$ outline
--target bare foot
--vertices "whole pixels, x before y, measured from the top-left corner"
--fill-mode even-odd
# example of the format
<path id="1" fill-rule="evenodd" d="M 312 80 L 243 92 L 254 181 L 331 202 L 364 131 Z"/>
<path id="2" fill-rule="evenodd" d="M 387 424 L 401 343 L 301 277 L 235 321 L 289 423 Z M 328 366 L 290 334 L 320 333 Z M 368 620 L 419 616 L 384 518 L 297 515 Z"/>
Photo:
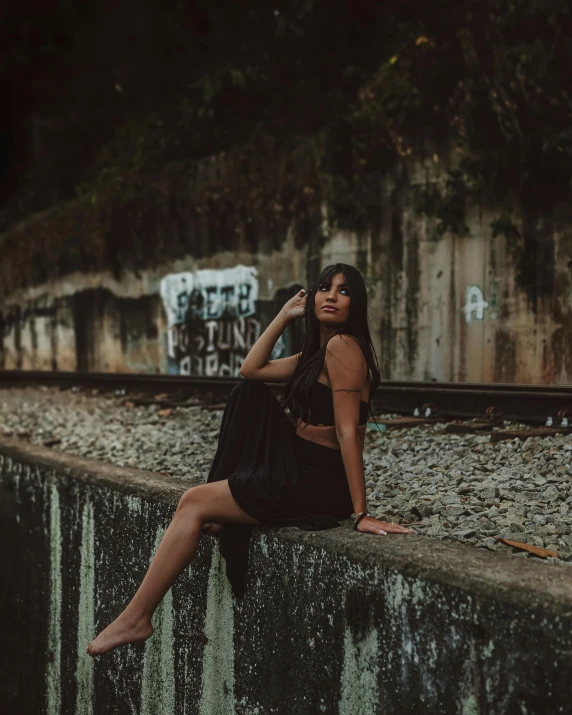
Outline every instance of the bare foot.
<path id="1" fill-rule="evenodd" d="M 208 535 L 215 536 L 221 532 L 223 525 L 219 523 L 213 522 L 205 523 L 202 527 L 202 532 Z"/>
<path id="2" fill-rule="evenodd" d="M 90 656 L 100 655 L 116 647 L 129 643 L 143 641 L 150 637 L 154 631 L 151 623 L 133 622 L 121 615 L 108 626 L 87 646 L 86 651 Z"/>

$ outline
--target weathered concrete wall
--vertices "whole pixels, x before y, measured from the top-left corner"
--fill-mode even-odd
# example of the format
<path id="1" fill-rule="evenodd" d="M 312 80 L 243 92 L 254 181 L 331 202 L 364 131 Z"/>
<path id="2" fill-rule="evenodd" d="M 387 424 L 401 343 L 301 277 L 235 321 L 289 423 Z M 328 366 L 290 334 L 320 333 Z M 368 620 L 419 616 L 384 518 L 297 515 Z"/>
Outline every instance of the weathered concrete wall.
<path id="1" fill-rule="evenodd" d="M 208 260 L 183 260 L 119 280 L 109 274 L 93 275 L 75 274 L 46 286 L 26 290 L 14 301 L 5 301 L 0 321 L 0 369 L 72 370 L 238 376 L 242 361 L 263 330 L 284 304 L 300 287 L 294 276 L 301 274 L 299 253 L 288 240 L 282 254 L 255 258 L 251 255 L 218 255 Z M 300 327 L 292 324 L 276 344 L 272 357 L 291 355 Z"/>
<path id="2" fill-rule="evenodd" d="M 4 711 L 14 715 L 76 713 L 247 715 L 338 713 L 345 715 L 444 713 L 449 714 L 572 713 L 572 616 L 572 576 L 569 571 L 417 536 L 383 538 L 359 534 L 347 527 L 313 534 L 295 529 L 257 530 L 253 538 L 245 599 L 236 602 L 229 589 L 215 538 L 203 537 L 195 560 L 167 595 L 155 615 L 155 635 L 145 643 L 126 647 L 92 661 L 84 652 L 89 639 L 122 609 L 139 583 L 176 504 L 182 486 L 153 474 L 99 464 L 4 440 L 0 445 L 0 540 L 2 551 L 0 697 Z"/>
<path id="3" fill-rule="evenodd" d="M 117 272 L 74 273 L 3 295 L 0 313 L 0 368 L 149 372 L 236 376 L 247 351 L 289 296 L 316 279 L 318 270 L 328 262 L 342 260 L 362 269 L 370 290 L 372 331 L 384 378 L 392 379 L 569 384 L 572 380 L 572 210 L 567 206 L 534 215 L 525 207 L 515 205 L 512 218 L 522 237 L 511 241 L 502 235 L 493 238 L 491 220 L 499 216 L 499 208 L 467 201 L 465 221 L 470 231 L 463 237 L 448 232 L 438 239 L 434 231 L 436 219 L 418 214 L 419 197 L 430 185 L 441 185 L 456 160 L 452 157 L 405 159 L 380 182 L 377 225 L 362 233 L 340 232 L 300 241 L 283 221 L 270 228 L 262 221 L 249 223 L 249 241 L 240 233 L 222 242 L 216 210 L 208 221 L 188 217 L 191 239 L 184 257 L 165 261 L 150 256 L 147 268 Z M 165 243 L 165 230 L 179 231 L 166 212 L 144 225 Z M 278 357 L 292 353 L 297 346 L 296 328 L 289 328 L 272 355 Z M 225 159 L 207 163 L 216 186 L 225 184 Z M 122 236 L 118 234 L 116 263 L 121 261 Z M 46 271 L 47 275 L 52 257 L 45 255 Z M 121 221 L 127 226 L 129 206 Z M 19 240 L 26 242 L 25 226 Z"/>
<path id="4" fill-rule="evenodd" d="M 435 220 L 418 216 L 419 195 L 429 185 L 442 183 L 446 168 L 454 168 L 455 157 L 445 157 L 445 164 L 437 164 L 429 157 L 426 161 L 404 160 L 399 171 L 385 178 L 382 189 L 382 223 L 376 248 L 371 251 L 380 274 L 380 287 L 383 374 L 386 378 L 401 379 L 567 384 L 572 382 L 572 214 L 569 205 L 534 213 L 525 206 L 513 205 L 512 218 L 521 238 L 494 237 L 490 222 L 501 215 L 500 207 L 465 200 L 465 219 L 469 232 L 463 237 L 446 232 L 440 239 L 435 236 Z"/>

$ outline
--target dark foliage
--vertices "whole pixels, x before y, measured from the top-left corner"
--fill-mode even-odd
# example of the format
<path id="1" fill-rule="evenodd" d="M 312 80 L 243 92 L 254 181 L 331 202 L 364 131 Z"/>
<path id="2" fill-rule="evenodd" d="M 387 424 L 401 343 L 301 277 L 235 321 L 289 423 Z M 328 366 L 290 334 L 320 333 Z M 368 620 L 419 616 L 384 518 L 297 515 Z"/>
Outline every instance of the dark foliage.
<path id="1" fill-rule="evenodd" d="M 59 202 L 112 190 L 121 195 L 135 174 L 152 175 L 169 162 L 204 157 L 268 136 L 279 146 L 295 139 L 321 136 L 324 140 L 316 165 L 331 221 L 360 230 L 371 223 L 378 207 L 377 178 L 400 157 L 431 154 L 438 162 L 442 148 L 453 146 L 460 162 L 454 177 L 442 189 L 424 197 L 424 210 L 433 210 L 440 230 L 464 230 L 462 206 L 465 189 L 500 205 L 517 197 L 539 207 L 569 195 L 572 152 L 572 98 L 570 93 L 572 54 L 571 10 L 567 0 L 436 0 L 431 3 L 353 0 L 228 0 L 222 3 L 211 0 L 126 0 L 121 3 L 60 0 L 21 0 L 9 2 L 2 24 L 1 87 L 4 105 L 1 145 L 4 171 L 0 187 L 0 229 Z"/>

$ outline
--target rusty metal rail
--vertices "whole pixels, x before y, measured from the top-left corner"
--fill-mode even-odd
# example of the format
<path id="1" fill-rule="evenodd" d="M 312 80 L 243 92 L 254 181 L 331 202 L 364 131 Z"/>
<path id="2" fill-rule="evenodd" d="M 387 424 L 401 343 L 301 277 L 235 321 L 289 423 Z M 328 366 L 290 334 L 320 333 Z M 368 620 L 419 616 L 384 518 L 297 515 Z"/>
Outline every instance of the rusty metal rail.
<path id="1" fill-rule="evenodd" d="M 554 424 L 559 423 L 565 415 L 572 424 L 572 386 L 559 386 L 512 384 L 420 382 L 405 382 L 383 381 L 374 398 L 374 407 L 381 412 L 396 412 L 402 414 L 412 414 L 417 407 L 423 415 L 423 406 L 427 404 L 436 405 L 439 415 L 460 418 L 484 417 L 487 412 L 498 411 L 503 419 L 535 424 L 545 424 L 548 417 L 552 417 Z"/>
<path id="2" fill-rule="evenodd" d="M 412 415 L 416 409 L 423 415 L 427 405 L 431 405 L 431 414 L 459 418 L 483 417 L 491 407 L 505 419 L 534 424 L 544 424 L 549 416 L 557 425 L 566 414 L 572 424 L 572 386 L 423 382 L 412 382 L 384 380 L 374 395 L 372 408 L 375 415 L 386 413 Z M 36 385 L 48 385 L 64 389 L 68 388 L 97 389 L 101 391 L 121 391 L 121 395 L 135 392 L 152 393 L 163 393 L 179 398 L 194 396 L 213 401 L 225 400 L 232 388 L 241 379 L 232 377 L 206 377 L 154 374 L 62 372 L 53 371 L 0 370 L 0 388 Z M 274 393 L 281 394 L 284 383 L 267 383 Z"/>

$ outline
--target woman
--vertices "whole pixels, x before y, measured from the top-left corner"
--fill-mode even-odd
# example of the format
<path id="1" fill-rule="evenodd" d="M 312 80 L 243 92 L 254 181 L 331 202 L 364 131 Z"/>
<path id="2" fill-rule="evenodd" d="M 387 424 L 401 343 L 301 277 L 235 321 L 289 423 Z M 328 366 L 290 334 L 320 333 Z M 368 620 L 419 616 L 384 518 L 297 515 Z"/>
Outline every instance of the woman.
<path id="1" fill-rule="evenodd" d="M 250 534 L 254 525 L 293 526 L 308 530 L 339 527 L 338 518 L 354 516 L 357 531 L 374 534 L 413 533 L 412 529 L 378 520 L 367 512 L 362 456 L 369 403 L 380 381 L 367 321 L 367 294 L 362 276 L 355 267 L 339 263 L 325 267 L 316 285 L 307 294 L 302 290 L 287 302 L 248 353 L 239 373 L 246 379 L 232 389 L 222 419 L 218 446 L 206 484 L 191 487 L 182 495 L 177 509 L 140 586 L 125 610 L 87 646 L 87 652 L 94 657 L 125 643 L 146 640 L 152 633 L 151 617 L 168 589 L 196 554 L 201 533 L 219 536 L 227 574 L 236 596 L 243 595 Z M 290 321 L 305 316 L 306 335 L 301 353 L 282 359 L 268 361 L 273 347 Z M 264 382 L 285 382 L 285 413 Z"/>

